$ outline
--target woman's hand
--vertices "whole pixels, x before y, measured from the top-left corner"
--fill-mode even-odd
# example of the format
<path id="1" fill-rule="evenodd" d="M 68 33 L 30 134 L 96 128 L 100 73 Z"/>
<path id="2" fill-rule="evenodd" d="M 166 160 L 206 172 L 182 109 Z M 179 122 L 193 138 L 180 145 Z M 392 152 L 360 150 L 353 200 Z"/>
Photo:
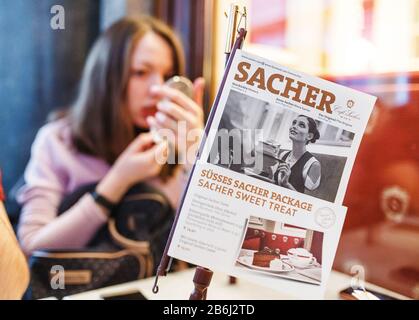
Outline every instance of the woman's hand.
<path id="1" fill-rule="evenodd" d="M 284 187 L 289 188 L 290 183 L 289 182 L 289 178 L 291 173 L 291 169 L 288 163 L 282 162 L 279 165 L 277 170 L 279 171 L 278 175 L 278 179 L 279 185 Z"/>
<path id="2" fill-rule="evenodd" d="M 128 190 L 134 184 L 155 176 L 159 174 L 162 166 L 167 160 L 167 153 L 168 147 L 166 141 L 159 144 L 154 144 L 152 136 L 149 132 L 139 135 L 126 149 L 118 158 L 108 173 L 97 186 L 96 191 L 111 201 L 115 203 L 119 202 L 122 197 Z"/>
<path id="3" fill-rule="evenodd" d="M 174 134 L 169 136 L 162 131 L 162 136 L 168 137 L 169 143 L 175 146 L 183 160 L 185 160 L 187 164 L 191 164 L 194 160 L 199 146 L 199 140 L 202 134 L 204 125 L 204 116 L 202 107 L 205 82 L 203 78 L 199 78 L 194 81 L 194 98 L 193 100 L 178 90 L 165 86 L 152 87 L 151 92 L 154 97 L 160 101 L 157 105 L 158 112 L 155 117 L 148 117 L 147 121 L 150 127 L 159 130 L 169 129 Z"/>

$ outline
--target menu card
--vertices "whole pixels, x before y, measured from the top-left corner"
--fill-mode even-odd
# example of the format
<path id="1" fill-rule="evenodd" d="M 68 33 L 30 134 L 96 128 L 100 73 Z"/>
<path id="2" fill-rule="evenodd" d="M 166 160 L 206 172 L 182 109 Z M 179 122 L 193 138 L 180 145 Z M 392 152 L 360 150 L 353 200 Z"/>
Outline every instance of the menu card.
<path id="1" fill-rule="evenodd" d="M 353 164 L 365 129 L 376 99 L 372 96 L 322 79 L 299 72 L 238 49 L 226 70 L 225 80 L 219 90 L 218 97 L 208 120 L 200 151 L 190 177 L 170 240 L 168 255 L 191 263 L 219 271 L 285 292 L 296 298 L 323 298 L 347 210 L 342 204 Z"/>

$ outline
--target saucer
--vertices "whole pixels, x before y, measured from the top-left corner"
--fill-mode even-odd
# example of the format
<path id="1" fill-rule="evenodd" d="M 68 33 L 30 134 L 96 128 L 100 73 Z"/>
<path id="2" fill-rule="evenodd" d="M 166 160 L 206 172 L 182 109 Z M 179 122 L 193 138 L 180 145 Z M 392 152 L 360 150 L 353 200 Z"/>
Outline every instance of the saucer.
<path id="1" fill-rule="evenodd" d="M 321 265 L 316 261 L 312 261 L 308 264 L 302 263 L 301 264 L 296 262 L 291 262 L 291 261 L 288 257 L 287 259 L 287 263 L 295 267 L 296 268 L 304 269 L 305 268 L 319 267 Z"/>
<path id="2" fill-rule="evenodd" d="M 271 273 L 282 273 L 292 271 L 294 270 L 294 267 L 288 263 L 278 259 L 275 259 L 280 261 L 277 262 L 275 267 L 263 267 L 252 265 L 253 257 L 246 256 L 242 256 L 237 259 L 238 263 L 249 268 L 256 270 L 263 271 Z"/>

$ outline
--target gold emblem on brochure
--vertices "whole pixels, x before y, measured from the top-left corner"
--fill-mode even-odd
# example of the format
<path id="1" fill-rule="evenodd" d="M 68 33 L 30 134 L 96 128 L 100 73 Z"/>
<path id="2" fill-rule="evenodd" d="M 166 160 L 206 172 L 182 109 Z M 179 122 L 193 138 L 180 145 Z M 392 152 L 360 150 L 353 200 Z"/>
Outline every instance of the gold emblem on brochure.
<path id="1" fill-rule="evenodd" d="M 347 107 L 351 109 L 353 106 L 354 108 L 355 101 L 350 99 L 350 100 L 347 101 Z"/>

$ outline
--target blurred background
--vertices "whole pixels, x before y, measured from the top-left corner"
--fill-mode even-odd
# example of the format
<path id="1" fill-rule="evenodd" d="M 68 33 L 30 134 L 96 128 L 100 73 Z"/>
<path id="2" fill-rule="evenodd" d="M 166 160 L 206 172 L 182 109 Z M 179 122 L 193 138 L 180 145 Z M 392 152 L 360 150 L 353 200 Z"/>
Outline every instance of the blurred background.
<path id="1" fill-rule="evenodd" d="M 334 268 L 347 273 L 362 268 L 366 280 L 414 298 L 419 298 L 419 38 L 419 0 L 247 0 L 234 2 L 247 7 L 247 26 L 249 31 L 244 49 L 292 68 L 328 79 L 377 96 L 378 101 L 363 139 L 354 167 L 344 204 L 349 207 L 342 238 L 340 242 Z M 223 73 L 225 37 L 228 19 L 224 16 L 233 1 L 207 0 L 37 0 L 0 1 L 0 160 L 6 192 L 13 195 L 13 187 L 22 176 L 36 132 L 41 127 L 50 111 L 69 105 L 74 97 L 84 61 L 93 42 L 101 31 L 123 15 L 146 14 L 155 16 L 172 25 L 182 38 L 187 58 L 187 75 L 191 78 L 203 75 L 207 81 L 205 112 L 209 111 Z M 50 25 L 53 5 L 62 5 L 65 10 L 65 29 L 53 30 Z M 14 223 L 18 220 L 18 211 L 9 197 L 7 207 Z"/>

